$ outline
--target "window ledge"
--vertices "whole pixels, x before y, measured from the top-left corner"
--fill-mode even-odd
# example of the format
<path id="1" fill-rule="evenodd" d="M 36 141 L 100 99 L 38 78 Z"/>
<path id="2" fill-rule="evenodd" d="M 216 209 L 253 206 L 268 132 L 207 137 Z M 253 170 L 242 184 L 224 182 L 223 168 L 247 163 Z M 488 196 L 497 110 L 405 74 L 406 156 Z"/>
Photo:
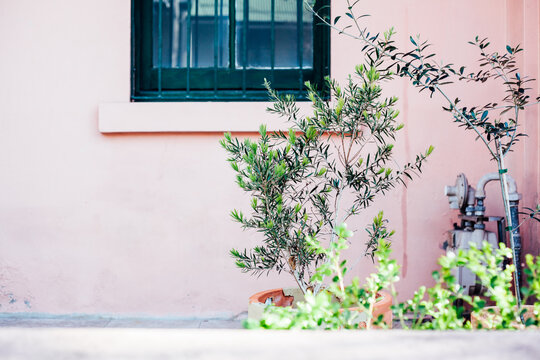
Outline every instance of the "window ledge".
<path id="1" fill-rule="evenodd" d="M 269 113 L 265 110 L 272 103 L 266 102 L 220 102 L 164 103 L 127 102 L 123 103 L 103 103 L 99 105 L 98 123 L 100 133 L 171 132 L 257 132 L 260 124 L 266 124 L 269 131 L 283 130 L 288 128 L 284 119 L 274 114 Z M 302 112 L 309 111 L 311 103 L 298 103 Z"/>

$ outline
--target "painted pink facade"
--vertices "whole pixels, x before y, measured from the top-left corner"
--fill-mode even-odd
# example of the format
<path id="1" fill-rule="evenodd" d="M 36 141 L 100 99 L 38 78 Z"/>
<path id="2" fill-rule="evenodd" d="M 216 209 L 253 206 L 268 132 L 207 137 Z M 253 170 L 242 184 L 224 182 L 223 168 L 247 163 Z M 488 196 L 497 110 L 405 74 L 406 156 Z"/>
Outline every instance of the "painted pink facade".
<path id="1" fill-rule="evenodd" d="M 2 0 L 0 4 L 0 279 L 0 312 L 9 312 L 173 315 L 178 316 L 229 316 L 246 310 L 248 296 L 260 290 L 294 284 L 287 276 L 250 277 L 237 270 L 228 254 L 230 247 L 249 247 L 257 242 L 253 233 L 243 232 L 227 215 L 232 208 L 248 208 L 248 198 L 235 186 L 234 175 L 218 142 L 224 131 L 235 131 L 236 136 L 252 136 L 262 121 L 274 130 L 283 124 L 265 112 L 265 103 L 130 103 L 130 0 L 52 1 Z M 404 273 L 399 290 L 406 297 L 420 285 L 429 283 L 446 234 L 456 220 L 443 193 L 444 186 L 453 184 L 457 174 L 463 171 L 474 184 L 485 173 L 496 170 L 480 143 L 453 123 L 441 107 L 443 99 L 420 94 L 405 81 L 398 80 L 387 85 L 387 93 L 398 96 L 402 120 L 406 125 L 397 143 L 397 160 L 403 162 L 432 145 L 436 148 L 425 168 L 424 174 L 404 188 L 397 188 L 348 226 L 357 229 L 357 242 L 350 251 L 351 257 L 360 255 L 364 225 L 382 208 L 395 231 L 394 254 L 402 264 Z M 490 37 L 494 46 L 521 43 L 526 53 L 519 59 L 523 74 L 540 78 L 540 0 L 391 0 L 363 1 L 364 12 L 372 15 L 366 22 L 373 30 L 382 31 L 394 25 L 399 43 L 406 44 L 411 33 L 429 40 L 443 62 L 472 64 L 479 56 L 467 42 L 477 35 Z M 510 157 L 509 167 L 523 196 L 522 205 L 532 206 L 539 200 L 539 107 L 529 107 L 523 119 L 523 130 L 529 134 Z M 332 36 L 331 75 L 341 81 L 361 61 L 360 44 L 334 32 Z M 450 87 L 450 94 L 477 103 L 499 98 L 501 89 L 459 85 Z M 537 225 L 523 227 L 524 251 L 538 254 L 540 247 Z M 503 214 L 496 183 L 488 186 L 488 215 Z M 371 264 L 366 258 L 354 272 L 362 277 L 370 271 Z M 333 1 L 333 14 L 344 13 L 344 1 Z"/>

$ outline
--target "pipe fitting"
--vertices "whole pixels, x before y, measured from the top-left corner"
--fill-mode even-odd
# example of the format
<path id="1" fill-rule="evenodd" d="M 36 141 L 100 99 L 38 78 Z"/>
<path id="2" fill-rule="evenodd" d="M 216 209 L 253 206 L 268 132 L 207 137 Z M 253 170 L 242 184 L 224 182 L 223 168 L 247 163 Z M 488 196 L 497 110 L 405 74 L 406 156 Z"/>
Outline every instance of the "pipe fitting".
<path id="1" fill-rule="evenodd" d="M 483 176 L 479 181 L 476 187 L 476 191 L 475 196 L 476 199 L 485 199 L 486 197 L 485 191 L 485 187 L 488 183 L 492 181 L 499 180 L 499 174 L 494 172 L 495 173 L 489 173 Z M 515 180 L 509 175 L 507 175 L 508 190 L 509 196 L 509 201 L 519 201 L 522 195 L 517 192 L 517 186 Z"/>

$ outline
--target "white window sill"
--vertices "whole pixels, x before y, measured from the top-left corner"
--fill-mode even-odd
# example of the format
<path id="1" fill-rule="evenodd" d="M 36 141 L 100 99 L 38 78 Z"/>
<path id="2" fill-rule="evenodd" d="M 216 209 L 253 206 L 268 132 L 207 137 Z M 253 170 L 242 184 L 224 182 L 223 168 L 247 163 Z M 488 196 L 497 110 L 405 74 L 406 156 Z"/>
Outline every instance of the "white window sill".
<path id="1" fill-rule="evenodd" d="M 289 128 L 285 123 L 285 119 L 273 114 L 267 113 L 266 108 L 272 103 L 264 102 L 144 102 L 137 103 L 128 102 L 124 103 L 103 103 L 99 105 L 99 113 L 98 117 L 99 129 L 100 133 L 169 132 L 254 132 L 258 131 L 260 124 L 266 124 L 269 131 L 283 130 Z M 300 109 L 308 111 L 311 104 L 307 103 L 299 103 Z"/>

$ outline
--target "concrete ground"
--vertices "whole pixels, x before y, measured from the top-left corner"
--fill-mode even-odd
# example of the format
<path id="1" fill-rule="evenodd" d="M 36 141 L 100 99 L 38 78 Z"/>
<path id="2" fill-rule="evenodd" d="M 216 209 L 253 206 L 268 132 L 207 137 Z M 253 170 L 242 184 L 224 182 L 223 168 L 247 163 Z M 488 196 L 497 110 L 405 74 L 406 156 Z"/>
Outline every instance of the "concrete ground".
<path id="1" fill-rule="evenodd" d="M 46 327 L 63 328 L 149 328 L 176 329 L 242 329 L 242 321 L 248 316 L 245 312 L 229 318 L 197 318 L 175 317 L 129 316 L 97 315 L 76 314 L 64 315 L 39 314 L 25 313 L 0 313 L 0 329 L 4 327 L 31 328 L 42 328 Z"/>
<path id="2" fill-rule="evenodd" d="M 0 359 L 18 360 L 23 359 L 108 359 L 255 359 L 260 360 L 281 358 L 300 359 L 374 359 L 392 359 L 482 360 L 505 359 L 540 360 L 540 331 L 455 331 L 451 332 L 390 330 L 364 331 L 257 331 L 241 330 L 241 321 L 246 317 L 245 313 L 229 318 L 202 319 L 145 317 L 126 317 L 85 315 L 9 314 L 0 314 Z"/>
<path id="3" fill-rule="evenodd" d="M 271 360 L 280 359 L 343 359 L 382 359 L 417 360 L 421 359 L 452 360 L 492 360 L 503 359 L 538 360 L 540 356 L 540 332 L 528 331 L 484 332 L 480 331 L 468 332 L 459 331 L 449 332 L 392 330 L 388 331 L 259 331 L 220 329 L 89 328 L 0 328 L 0 359 L 18 360 L 23 359 L 57 360 L 62 359 L 143 359 L 147 360 L 168 359 L 243 359 Z"/>

